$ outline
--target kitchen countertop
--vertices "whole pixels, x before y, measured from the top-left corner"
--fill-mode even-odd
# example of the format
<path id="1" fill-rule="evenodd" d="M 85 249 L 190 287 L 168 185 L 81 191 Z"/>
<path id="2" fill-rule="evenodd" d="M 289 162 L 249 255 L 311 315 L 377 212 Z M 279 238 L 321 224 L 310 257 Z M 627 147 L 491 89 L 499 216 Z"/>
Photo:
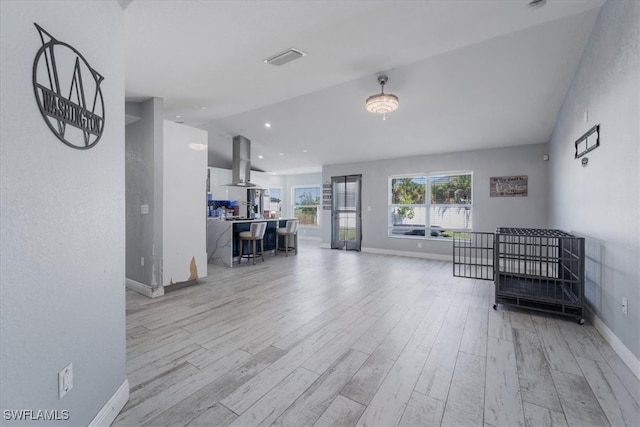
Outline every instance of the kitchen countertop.
<path id="1" fill-rule="evenodd" d="M 207 254 L 209 263 L 232 267 L 234 259 L 238 257 L 238 248 L 237 235 L 239 232 L 249 230 L 251 223 L 258 222 L 268 222 L 264 238 L 264 245 L 265 251 L 272 251 L 275 247 L 276 231 L 278 227 L 283 227 L 290 218 L 272 218 L 260 219 L 238 218 L 225 219 L 215 218 L 208 218 L 207 225 Z"/>

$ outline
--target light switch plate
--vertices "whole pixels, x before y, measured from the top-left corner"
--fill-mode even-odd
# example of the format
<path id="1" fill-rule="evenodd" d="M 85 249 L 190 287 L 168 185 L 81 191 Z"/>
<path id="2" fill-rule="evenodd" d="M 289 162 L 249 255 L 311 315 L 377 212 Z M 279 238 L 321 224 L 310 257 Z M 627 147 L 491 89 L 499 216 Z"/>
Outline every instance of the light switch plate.
<path id="1" fill-rule="evenodd" d="M 140 213 L 143 214 L 149 214 L 149 205 L 144 204 L 140 206 Z"/>
<path id="2" fill-rule="evenodd" d="M 72 362 L 64 368 L 64 369 L 60 371 L 58 375 L 59 385 L 59 399 L 62 399 L 73 387 L 73 371 Z"/>

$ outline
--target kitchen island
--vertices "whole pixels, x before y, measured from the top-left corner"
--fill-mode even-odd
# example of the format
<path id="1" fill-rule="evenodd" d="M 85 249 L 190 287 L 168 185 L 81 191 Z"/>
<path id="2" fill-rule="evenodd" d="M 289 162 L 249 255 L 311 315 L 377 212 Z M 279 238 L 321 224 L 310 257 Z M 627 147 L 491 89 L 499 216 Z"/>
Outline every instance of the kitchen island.
<path id="1" fill-rule="evenodd" d="M 207 252 L 208 262 L 213 264 L 230 267 L 233 267 L 233 261 L 240 255 L 239 246 L 238 234 L 243 231 L 249 231 L 252 222 L 267 222 L 267 225 L 264 237 L 264 252 L 275 250 L 276 242 L 276 229 L 280 227 L 285 227 L 287 219 L 225 219 L 209 218 L 207 222 Z"/>

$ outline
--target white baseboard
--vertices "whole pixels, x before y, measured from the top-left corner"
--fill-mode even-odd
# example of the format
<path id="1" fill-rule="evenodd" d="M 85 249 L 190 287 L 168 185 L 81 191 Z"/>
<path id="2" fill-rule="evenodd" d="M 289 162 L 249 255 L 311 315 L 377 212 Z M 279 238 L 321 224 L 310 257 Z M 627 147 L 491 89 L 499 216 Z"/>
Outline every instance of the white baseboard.
<path id="1" fill-rule="evenodd" d="M 109 400 L 94 418 L 89 425 L 89 427 L 106 427 L 110 426 L 129 399 L 129 384 L 126 378 L 123 383 Z"/>
<path id="2" fill-rule="evenodd" d="M 374 248 L 362 247 L 361 252 L 377 254 L 410 257 L 435 260 L 452 262 L 452 255 L 439 254 L 418 252 L 404 251 L 393 250 Z M 324 249 L 331 249 L 331 245 L 328 243 L 323 243 L 319 246 Z"/>
<path id="3" fill-rule="evenodd" d="M 640 361 L 619 339 L 606 325 L 600 318 L 590 311 L 589 312 L 593 325 L 600 333 L 606 341 L 610 344 L 612 348 L 628 367 L 637 378 L 640 379 Z"/>
<path id="4" fill-rule="evenodd" d="M 403 251 L 393 250 L 374 248 L 369 248 L 363 247 L 362 252 L 372 253 L 377 254 L 410 257 L 425 259 L 429 259 L 436 260 L 452 262 L 452 255 L 438 254 L 421 252 Z"/>
<path id="5" fill-rule="evenodd" d="M 160 286 L 155 287 L 155 288 L 136 281 L 128 278 L 126 278 L 126 288 L 134 291 L 146 296 L 150 298 L 154 298 L 159 297 L 164 295 L 164 287 Z"/>

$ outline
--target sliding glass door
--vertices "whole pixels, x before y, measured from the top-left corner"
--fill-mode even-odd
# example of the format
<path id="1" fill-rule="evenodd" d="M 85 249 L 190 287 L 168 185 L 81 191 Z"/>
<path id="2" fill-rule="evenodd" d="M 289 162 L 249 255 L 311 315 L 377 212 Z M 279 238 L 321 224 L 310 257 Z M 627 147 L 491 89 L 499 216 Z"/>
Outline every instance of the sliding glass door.
<path id="1" fill-rule="evenodd" d="M 332 177 L 332 236 L 331 247 L 335 249 L 355 250 L 360 252 L 361 248 L 361 175 L 349 175 L 347 176 Z"/>

